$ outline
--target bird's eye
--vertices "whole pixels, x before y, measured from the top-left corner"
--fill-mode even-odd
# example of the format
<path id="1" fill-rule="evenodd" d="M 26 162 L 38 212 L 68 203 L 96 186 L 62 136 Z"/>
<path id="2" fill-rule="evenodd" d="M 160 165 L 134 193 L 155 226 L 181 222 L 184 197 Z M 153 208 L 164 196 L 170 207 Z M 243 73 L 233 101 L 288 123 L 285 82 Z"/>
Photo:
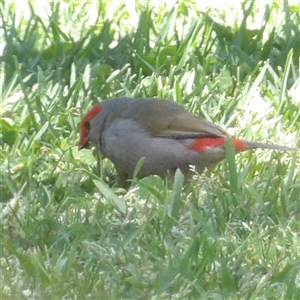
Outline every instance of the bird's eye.
<path id="1" fill-rule="evenodd" d="M 91 122 L 87 121 L 85 122 L 84 122 L 83 126 L 85 129 L 85 130 L 89 131 L 90 129 L 90 123 Z"/>

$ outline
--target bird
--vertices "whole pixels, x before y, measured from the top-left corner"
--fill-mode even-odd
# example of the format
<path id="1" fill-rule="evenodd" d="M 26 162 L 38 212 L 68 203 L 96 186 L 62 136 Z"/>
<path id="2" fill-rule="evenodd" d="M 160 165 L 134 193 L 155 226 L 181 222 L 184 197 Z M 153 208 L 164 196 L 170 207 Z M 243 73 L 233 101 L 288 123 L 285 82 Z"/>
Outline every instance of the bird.
<path id="1" fill-rule="evenodd" d="M 254 142 L 236 138 L 230 135 L 219 126 L 190 113 L 182 106 L 173 101 L 157 98 L 135 98 L 119 97 L 105 100 L 93 106 L 83 118 L 80 127 L 78 149 L 88 148 L 90 144 L 94 146 L 100 151 L 102 157 L 108 158 L 114 164 L 121 183 L 130 180 L 134 174 L 138 163 L 142 158 L 142 165 L 135 177 L 142 178 L 151 175 L 157 175 L 163 178 L 174 175 L 178 168 L 188 180 L 196 172 L 200 174 L 206 169 L 211 169 L 226 157 L 225 143 L 230 138 L 236 153 L 254 149 L 273 149 L 283 151 L 293 151 L 293 148 L 272 144 Z M 195 167 L 193 172 L 191 166 Z"/>

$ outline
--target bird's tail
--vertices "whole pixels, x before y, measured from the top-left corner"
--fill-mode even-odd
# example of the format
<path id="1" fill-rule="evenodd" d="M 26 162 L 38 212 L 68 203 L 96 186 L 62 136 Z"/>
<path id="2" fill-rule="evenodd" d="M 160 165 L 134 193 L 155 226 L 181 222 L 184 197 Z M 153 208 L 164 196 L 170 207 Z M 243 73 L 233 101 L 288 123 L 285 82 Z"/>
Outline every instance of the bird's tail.
<path id="1" fill-rule="evenodd" d="M 283 151 L 295 151 L 296 149 L 290 147 L 282 146 L 274 144 L 261 143 L 257 142 L 243 141 L 245 143 L 246 147 L 245 151 L 246 150 L 251 149 L 259 149 L 257 148 L 266 149 L 273 149 Z"/>
<path id="2" fill-rule="evenodd" d="M 193 143 L 189 146 L 189 149 L 192 150 L 199 152 L 203 152 L 207 150 L 208 149 L 224 149 L 227 137 L 204 137 L 196 139 L 195 139 Z M 277 145 L 264 143 L 254 142 L 243 140 L 233 138 L 232 141 L 234 147 L 237 152 L 240 152 L 248 150 L 261 148 L 262 149 L 274 149 L 282 151 L 295 151 L 296 149 L 288 147 Z"/>

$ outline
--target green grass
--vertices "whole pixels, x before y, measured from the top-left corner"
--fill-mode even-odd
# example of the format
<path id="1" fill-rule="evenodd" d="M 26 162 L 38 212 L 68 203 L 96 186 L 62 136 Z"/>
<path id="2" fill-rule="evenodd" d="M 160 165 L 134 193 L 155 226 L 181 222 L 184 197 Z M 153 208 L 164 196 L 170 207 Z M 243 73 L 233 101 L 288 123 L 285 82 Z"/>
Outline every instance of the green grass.
<path id="1" fill-rule="evenodd" d="M 160 97 L 176 101 L 195 114 L 217 123 L 239 137 L 262 142 L 266 141 L 299 148 L 300 100 L 299 58 L 300 54 L 300 4 L 273 2 L 267 7 L 256 1 L 246 1 L 233 9 L 204 9 L 194 1 L 180 1 L 176 5 L 128 1 L 86 2 L 6 1 L 0 4 L 1 37 L 4 47 L 1 51 L 1 249 L 1 299 L 299 299 L 300 291 L 300 171 L 299 153 L 279 153 L 275 151 L 260 151 L 238 154 L 233 161 L 231 156 L 213 170 L 195 178 L 191 183 L 183 187 L 181 173 L 176 174 L 174 184 L 153 176 L 135 181 L 128 192 L 117 185 L 115 169 L 109 161 L 98 162 L 97 154 L 90 150 L 77 151 L 78 129 L 81 118 L 93 104 L 110 97 L 124 96 L 141 97 Z"/>

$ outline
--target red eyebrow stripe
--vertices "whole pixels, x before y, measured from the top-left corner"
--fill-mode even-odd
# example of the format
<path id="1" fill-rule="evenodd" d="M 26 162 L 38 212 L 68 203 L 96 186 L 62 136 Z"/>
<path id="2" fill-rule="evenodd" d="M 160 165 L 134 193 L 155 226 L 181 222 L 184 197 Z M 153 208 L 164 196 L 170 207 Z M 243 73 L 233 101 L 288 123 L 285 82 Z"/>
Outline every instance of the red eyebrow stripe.
<path id="1" fill-rule="evenodd" d="M 96 105 L 86 114 L 81 123 L 80 128 L 80 137 L 78 145 L 78 148 L 79 150 L 85 147 L 88 143 L 88 137 L 90 128 L 90 124 L 89 121 L 93 118 L 102 110 L 102 106 L 98 104 L 99 105 Z"/>
<path id="2" fill-rule="evenodd" d="M 213 148 L 217 147 L 221 147 L 225 145 L 225 138 L 223 137 L 203 137 L 205 138 L 200 138 L 195 140 L 190 146 L 189 149 L 195 151 L 200 152 L 204 151 L 209 147 Z M 233 144 L 235 148 L 235 150 L 240 151 L 244 151 L 247 147 L 246 143 L 244 141 L 236 139 L 233 139 Z"/>
<path id="3" fill-rule="evenodd" d="M 90 120 L 94 117 L 102 110 L 102 106 L 98 104 L 99 105 L 96 105 L 87 113 L 83 119 L 82 124 L 85 123 L 85 122 Z"/>

